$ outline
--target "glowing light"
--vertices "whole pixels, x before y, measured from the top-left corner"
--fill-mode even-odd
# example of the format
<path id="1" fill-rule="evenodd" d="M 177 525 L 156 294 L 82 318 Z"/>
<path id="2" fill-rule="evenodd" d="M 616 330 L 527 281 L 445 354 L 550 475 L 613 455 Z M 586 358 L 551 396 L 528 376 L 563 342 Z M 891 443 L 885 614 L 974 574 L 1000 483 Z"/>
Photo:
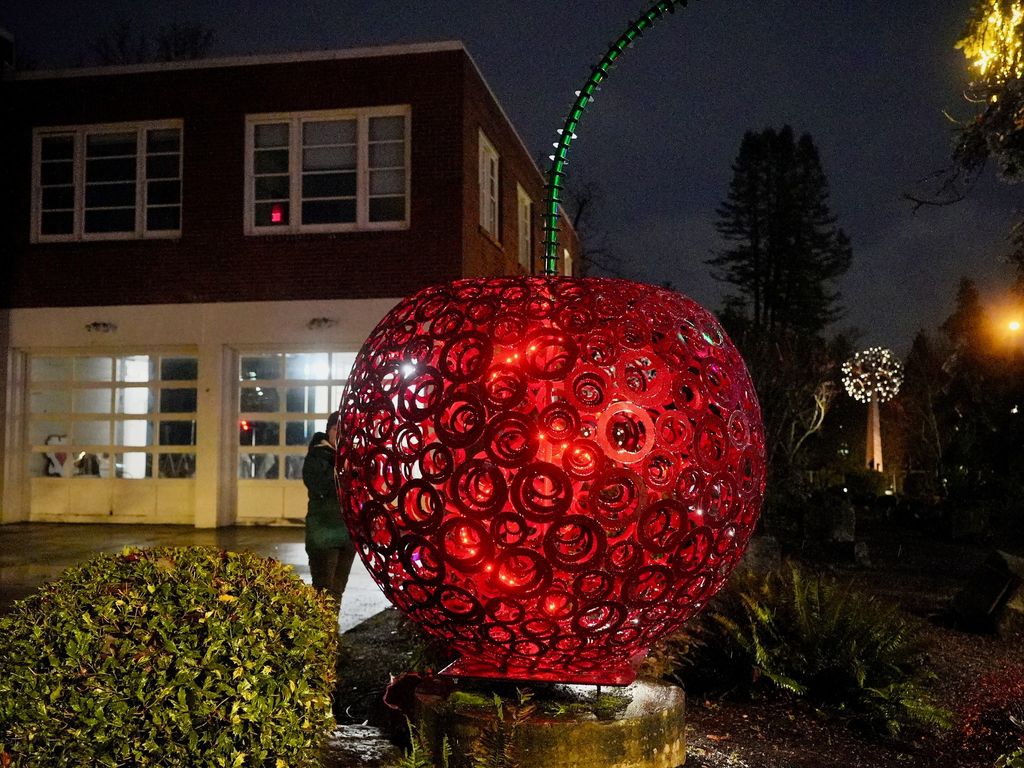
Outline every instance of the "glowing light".
<path id="1" fill-rule="evenodd" d="M 879 347 L 873 347 L 857 353 L 842 365 L 842 380 L 848 394 L 857 401 L 867 403 L 873 401 L 880 403 L 890 400 L 897 395 L 903 381 L 902 366 L 890 350 Z"/>
<path id="2" fill-rule="evenodd" d="M 276 224 L 279 223 L 283 223 L 283 207 L 280 203 L 276 203 L 272 205 L 271 214 L 271 222 Z"/>
<path id="3" fill-rule="evenodd" d="M 968 34 L 956 44 L 961 49 L 982 80 L 994 87 L 1024 75 L 1024 48 L 1022 44 L 1022 26 L 1024 22 L 1024 4 L 1016 1 L 1009 3 L 1004 0 L 986 0 L 970 26 Z M 995 101 L 997 96 L 992 95 L 990 100 Z"/>
<path id="4" fill-rule="evenodd" d="M 1022 326 L 1021 322 L 1017 320 L 1012 320 L 1007 324 L 1008 329 L 1012 332 L 1017 332 L 1021 330 Z"/>

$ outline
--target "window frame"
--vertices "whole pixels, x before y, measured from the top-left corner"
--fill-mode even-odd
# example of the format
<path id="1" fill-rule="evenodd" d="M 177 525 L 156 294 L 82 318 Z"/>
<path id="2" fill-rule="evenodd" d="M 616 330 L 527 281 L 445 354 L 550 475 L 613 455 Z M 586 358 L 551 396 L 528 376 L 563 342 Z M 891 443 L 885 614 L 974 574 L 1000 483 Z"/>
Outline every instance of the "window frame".
<path id="1" fill-rule="evenodd" d="M 527 274 L 532 274 L 534 257 L 533 251 L 534 215 L 534 202 L 522 185 L 517 182 L 517 227 L 518 237 L 517 250 L 518 262 Z"/>
<path id="2" fill-rule="evenodd" d="M 245 114 L 245 165 L 243 231 L 246 236 L 285 235 L 355 231 L 409 230 L 411 223 L 411 137 L 412 109 L 408 104 L 344 109 Z M 307 122 L 355 119 L 357 124 L 356 145 L 357 154 L 356 175 L 356 221 L 324 224 L 301 224 L 302 189 L 302 125 Z M 404 120 L 405 215 L 403 220 L 375 222 L 369 220 L 369 120 L 373 118 L 402 116 Z M 289 123 L 288 149 L 289 209 L 289 223 L 285 225 L 259 226 L 255 224 L 255 129 L 257 125 L 275 124 Z"/>
<path id="3" fill-rule="evenodd" d="M 161 120 L 34 127 L 32 133 L 32 158 L 30 242 L 37 243 L 158 239 L 181 239 L 184 220 L 184 119 L 167 119 Z M 136 133 L 135 214 L 135 229 L 129 232 L 85 232 L 86 160 L 86 146 L 89 135 Z M 147 226 L 148 190 L 146 136 L 150 130 L 177 130 L 179 134 L 179 201 L 179 227 L 172 230 L 150 230 Z M 72 159 L 73 215 L 71 233 L 42 234 L 42 143 L 45 138 L 69 136 L 73 139 Z"/>
<path id="4" fill-rule="evenodd" d="M 478 147 L 479 227 L 497 242 L 501 242 L 501 172 L 500 155 L 481 128 L 478 132 Z"/>

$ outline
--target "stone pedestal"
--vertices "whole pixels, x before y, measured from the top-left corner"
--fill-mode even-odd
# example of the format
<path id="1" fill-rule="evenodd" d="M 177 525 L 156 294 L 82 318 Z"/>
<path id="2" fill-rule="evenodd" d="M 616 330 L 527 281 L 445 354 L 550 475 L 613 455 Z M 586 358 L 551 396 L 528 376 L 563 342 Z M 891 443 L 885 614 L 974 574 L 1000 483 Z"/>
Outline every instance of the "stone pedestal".
<path id="1" fill-rule="evenodd" d="M 416 691 L 416 718 L 438 757 L 440 744 L 446 736 L 451 749 L 450 768 L 470 768 L 475 753 L 478 757 L 496 749 L 506 750 L 521 768 L 677 768 L 685 762 L 685 695 L 681 688 L 656 681 L 640 680 L 627 687 L 597 689 L 592 686 L 547 686 L 533 688 L 534 696 L 526 705 L 520 705 L 514 686 L 498 688 L 478 681 L 453 682 L 439 678 L 422 683 Z M 502 697 L 500 710 L 494 698 L 496 692 Z"/>

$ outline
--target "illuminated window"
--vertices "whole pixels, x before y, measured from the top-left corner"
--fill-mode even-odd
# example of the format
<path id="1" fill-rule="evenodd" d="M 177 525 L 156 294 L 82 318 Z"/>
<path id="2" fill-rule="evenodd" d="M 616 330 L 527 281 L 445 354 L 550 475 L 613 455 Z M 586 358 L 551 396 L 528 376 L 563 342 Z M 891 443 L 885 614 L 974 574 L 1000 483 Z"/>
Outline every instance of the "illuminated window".
<path id="1" fill-rule="evenodd" d="M 246 480 L 301 480 L 305 454 L 309 443 L 316 432 L 325 430 L 328 416 L 340 404 L 343 389 L 355 359 L 355 353 L 339 352 L 310 352 L 306 353 L 255 353 L 242 356 L 239 361 L 239 429 L 238 478 Z"/>
<path id="2" fill-rule="evenodd" d="M 409 107 L 386 107 L 369 109 L 275 115 L 251 115 L 247 119 L 246 233 L 251 234 L 405 228 L 409 221 Z"/>
<path id="3" fill-rule="evenodd" d="M 533 209 L 533 203 L 527 192 L 517 183 L 518 219 L 518 262 L 526 273 L 532 273 Z"/>
<path id="4" fill-rule="evenodd" d="M 573 276 L 574 266 L 572 255 L 568 249 L 563 249 L 563 274 L 566 276 Z"/>
<path id="5" fill-rule="evenodd" d="M 42 128 L 34 130 L 32 241 L 112 239 L 151 237 L 178 237 L 181 231 L 182 135 L 181 120 L 99 126 L 82 126 L 63 128 Z"/>
<path id="6" fill-rule="evenodd" d="M 53 478 L 181 479 L 194 477 L 196 457 L 197 385 L 198 363 L 195 355 L 120 355 L 32 356 L 29 367 L 29 476 Z"/>
<path id="7" fill-rule="evenodd" d="M 480 226 L 495 238 L 500 239 L 499 228 L 500 194 L 499 155 L 482 131 L 479 134 L 479 190 Z"/>

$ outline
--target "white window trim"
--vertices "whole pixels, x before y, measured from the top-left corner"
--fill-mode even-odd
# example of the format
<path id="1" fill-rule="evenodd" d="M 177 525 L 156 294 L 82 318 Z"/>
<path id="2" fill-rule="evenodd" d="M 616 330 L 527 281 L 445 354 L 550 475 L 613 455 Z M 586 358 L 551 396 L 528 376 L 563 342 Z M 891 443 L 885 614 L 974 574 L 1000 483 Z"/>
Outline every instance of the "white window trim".
<path id="1" fill-rule="evenodd" d="M 500 192 L 501 183 L 500 176 L 500 156 L 497 151 L 481 129 L 479 135 L 478 168 L 479 202 L 479 224 L 481 228 L 495 239 L 500 242 L 500 227 L 501 223 L 500 206 L 501 197 Z"/>
<path id="2" fill-rule="evenodd" d="M 568 248 L 563 248 L 563 275 L 569 277 L 573 276 L 574 263 L 573 258 Z"/>
<path id="3" fill-rule="evenodd" d="M 30 243 L 154 239 L 176 239 L 181 237 L 184 215 L 183 194 L 184 134 L 183 119 L 41 127 L 33 129 L 31 217 Z M 135 231 L 88 233 L 84 232 L 85 194 L 85 140 L 87 135 L 134 131 L 136 135 L 136 176 Z M 147 189 L 146 166 L 146 131 L 177 128 L 180 132 L 179 147 L 179 178 L 182 185 L 180 202 L 181 208 L 178 230 L 146 230 Z M 73 167 L 74 205 L 72 234 L 41 234 L 42 199 L 41 170 L 41 139 L 55 135 L 73 135 Z"/>
<path id="4" fill-rule="evenodd" d="M 533 216 L 534 204 L 532 199 L 521 184 L 517 183 L 518 245 L 518 260 L 521 267 L 530 275 L 533 270 L 533 239 L 534 225 Z"/>
<path id="5" fill-rule="evenodd" d="M 245 154 L 244 235 L 283 235 L 301 233 L 327 233 L 351 231 L 396 230 L 409 229 L 411 219 L 411 105 L 395 105 L 390 106 L 337 110 L 250 114 L 245 116 Z M 302 158 L 301 125 L 306 122 L 354 118 L 357 120 L 357 153 L 356 222 L 302 225 L 301 220 L 301 204 Z M 403 221 L 369 222 L 369 173 L 368 122 L 371 117 L 403 116 L 405 127 L 404 145 L 405 189 L 405 217 Z M 255 128 L 259 124 L 289 122 L 289 225 L 257 226 L 255 220 L 254 178 Z"/>

